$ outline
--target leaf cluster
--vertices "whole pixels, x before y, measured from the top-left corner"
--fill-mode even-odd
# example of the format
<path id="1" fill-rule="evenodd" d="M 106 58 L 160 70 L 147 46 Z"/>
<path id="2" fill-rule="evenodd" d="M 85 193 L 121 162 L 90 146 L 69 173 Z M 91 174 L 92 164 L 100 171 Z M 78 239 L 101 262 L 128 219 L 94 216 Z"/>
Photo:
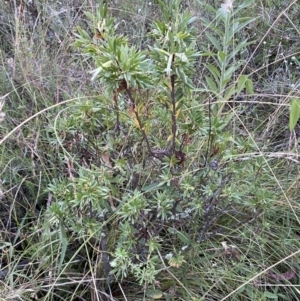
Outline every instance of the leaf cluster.
<path id="1" fill-rule="evenodd" d="M 92 20 L 91 29 L 93 36 L 79 27 L 74 45 L 94 64 L 92 79 L 100 81 L 106 92 L 96 103 L 92 116 L 97 116 L 102 129 L 97 132 L 97 118 L 88 117 L 88 123 L 83 122 L 81 135 L 87 140 L 89 135 L 88 124 L 94 129 L 95 138 L 101 140 L 93 144 L 93 151 L 99 156 L 89 165 L 79 164 L 79 170 L 69 172 L 69 179 L 56 181 L 49 185 L 48 192 L 53 195 L 53 202 L 48 211 L 48 219 L 51 225 L 65 227 L 81 235 L 89 235 L 108 247 L 104 251 L 111 256 L 108 273 L 122 279 L 131 275 L 137 278 L 140 284 L 153 284 L 165 261 L 173 267 L 178 268 L 185 264 L 189 251 L 196 245 L 220 234 L 227 229 L 235 229 L 255 219 L 264 208 L 268 208 L 273 195 L 268 190 L 258 189 L 257 177 L 268 173 L 266 162 L 251 156 L 244 162 L 238 159 L 239 155 L 256 149 L 251 140 L 239 139 L 226 131 L 233 115 L 221 116 L 213 106 L 205 112 L 198 94 L 204 90 L 194 88 L 193 79 L 195 70 L 194 65 L 200 55 L 211 57 L 215 62 L 204 65 L 211 75 L 207 77 L 207 84 L 212 92 L 227 99 L 245 89 L 253 93 L 252 82 L 247 75 L 242 75 L 234 82 L 234 76 L 244 62 L 235 62 L 235 56 L 252 42 L 241 41 L 234 49 L 236 35 L 252 20 L 238 18 L 230 12 L 222 15 L 218 10 L 215 27 L 209 27 L 215 36 L 207 32 L 207 37 L 216 49 L 200 54 L 196 44 L 197 35 L 192 23 L 197 19 L 185 11 L 180 11 L 180 0 L 171 0 L 168 5 L 161 3 L 163 10 L 162 20 L 153 23 L 149 36 L 153 43 L 143 50 L 129 44 L 129 39 L 115 33 L 118 24 L 109 16 L 107 6 L 101 4 L 95 17 L 86 14 Z M 171 249 L 175 253 L 172 258 L 165 257 Z M 70 158 L 72 153 L 64 150 L 65 157 Z M 221 30 L 215 29 L 222 23 Z M 223 27 L 225 38 L 221 35 Z M 79 112 L 85 110 L 81 105 Z M 110 121 L 105 124 L 105 117 Z"/>

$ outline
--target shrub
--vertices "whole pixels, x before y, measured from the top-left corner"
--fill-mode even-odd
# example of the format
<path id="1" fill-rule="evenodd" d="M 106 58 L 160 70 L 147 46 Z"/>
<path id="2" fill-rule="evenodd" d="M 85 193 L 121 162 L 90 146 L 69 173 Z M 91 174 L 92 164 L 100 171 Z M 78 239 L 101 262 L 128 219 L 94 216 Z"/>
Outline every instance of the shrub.
<path id="1" fill-rule="evenodd" d="M 171 0 L 169 4 L 159 1 L 162 12 L 161 20 L 154 22 L 148 35 L 149 46 L 142 49 L 130 43 L 131 39 L 118 33 L 118 25 L 109 14 L 108 5 L 101 3 L 95 15 L 85 12 L 90 26 L 88 30 L 78 27 L 74 47 L 80 49 L 93 68 L 92 80 L 102 83 L 102 90 L 96 98 L 85 97 L 61 111 L 48 131 L 61 162 L 66 165 L 66 173 L 53 180 L 47 190 L 49 198 L 45 222 L 44 240 L 54 235 L 61 241 L 60 250 L 59 271 L 63 270 L 63 263 L 78 256 L 86 257 L 96 265 L 94 271 L 96 276 L 112 281 L 134 276 L 139 285 L 154 285 L 161 274 L 168 270 L 167 266 L 179 269 L 184 267 L 189 257 L 207 240 L 215 240 L 256 221 L 263 211 L 270 206 L 274 193 L 261 185 L 261 181 L 270 181 L 268 162 L 261 157 L 250 155 L 257 147 L 250 137 L 234 135 L 230 132 L 235 111 L 229 112 L 233 99 L 242 93 L 253 93 L 252 80 L 242 71 L 243 61 L 234 59 L 252 42 L 247 40 L 237 41 L 236 37 L 254 18 L 239 18 L 239 12 L 250 5 L 252 1 L 246 1 L 234 11 L 229 1 L 216 11 L 211 5 L 208 9 L 216 14 L 213 20 L 203 19 L 210 48 L 197 46 L 197 33 L 192 24 L 197 20 L 183 9 L 179 0 Z M 202 59 L 206 81 L 195 88 L 195 70 Z M 80 246 L 72 257 L 67 251 Z"/>

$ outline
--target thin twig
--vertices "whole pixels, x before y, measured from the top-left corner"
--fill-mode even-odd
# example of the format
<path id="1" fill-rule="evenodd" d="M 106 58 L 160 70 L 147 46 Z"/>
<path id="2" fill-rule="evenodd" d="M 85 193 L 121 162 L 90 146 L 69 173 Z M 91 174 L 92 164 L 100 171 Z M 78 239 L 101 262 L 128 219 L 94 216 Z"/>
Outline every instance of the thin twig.
<path id="1" fill-rule="evenodd" d="M 169 153 L 172 155 L 175 149 L 175 142 L 177 129 L 176 118 L 176 108 L 175 89 L 175 79 L 176 75 L 174 74 L 172 75 L 171 76 L 171 92 L 172 110 L 172 138 L 171 143 L 169 149 Z M 173 63 L 175 57 L 173 54 Z"/>
<path id="2" fill-rule="evenodd" d="M 113 97 L 114 103 L 114 108 L 116 112 L 116 120 L 115 129 L 114 127 L 115 132 L 119 133 L 120 131 L 119 113 L 119 111 L 117 97 L 118 92 L 115 92 Z"/>
<path id="3" fill-rule="evenodd" d="M 151 155 L 153 155 L 153 152 L 150 145 L 147 135 L 145 131 L 141 120 L 137 110 L 135 109 L 136 107 L 135 101 L 132 95 L 130 88 L 125 88 L 126 91 L 128 95 L 130 101 L 133 108 L 134 113 L 136 118 L 138 122 L 139 127 L 142 133 L 143 137 L 146 142 L 148 150 Z"/>

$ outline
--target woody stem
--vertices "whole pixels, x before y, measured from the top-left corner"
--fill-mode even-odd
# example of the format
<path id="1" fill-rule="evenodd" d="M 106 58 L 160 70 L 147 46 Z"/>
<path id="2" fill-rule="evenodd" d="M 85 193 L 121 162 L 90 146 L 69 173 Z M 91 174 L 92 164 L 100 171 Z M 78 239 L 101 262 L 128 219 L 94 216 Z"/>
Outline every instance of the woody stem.
<path id="1" fill-rule="evenodd" d="M 135 108 L 136 108 L 135 102 L 131 92 L 130 88 L 127 88 L 125 89 L 128 95 L 130 101 L 133 108 L 134 113 L 136 118 L 138 122 L 139 127 L 142 133 L 143 137 L 146 142 L 148 150 L 151 155 L 155 155 L 154 154 L 152 150 L 150 145 L 149 140 L 143 126 L 142 122 L 138 113 Z"/>
<path id="2" fill-rule="evenodd" d="M 173 154 L 175 147 L 175 142 L 177 129 L 176 118 L 176 108 L 175 89 L 175 74 L 174 74 L 172 75 L 171 76 L 171 92 L 172 110 L 172 138 L 171 143 L 169 147 L 169 150 L 170 154 Z"/>

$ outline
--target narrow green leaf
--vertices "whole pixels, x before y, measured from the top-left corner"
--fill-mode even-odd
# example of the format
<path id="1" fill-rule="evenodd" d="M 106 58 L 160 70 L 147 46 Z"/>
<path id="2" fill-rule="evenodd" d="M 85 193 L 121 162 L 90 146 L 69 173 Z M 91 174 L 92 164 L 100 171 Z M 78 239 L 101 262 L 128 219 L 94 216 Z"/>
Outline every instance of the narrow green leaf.
<path id="1" fill-rule="evenodd" d="M 248 18 L 250 19 L 242 23 L 238 23 L 236 28 L 235 29 L 233 33 L 233 35 L 241 31 L 241 29 L 242 29 L 248 25 L 248 24 L 252 23 L 255 19 L 256 18 Z"/>
<path id="2" fill-rule="evenodd" d="M 156 191 L 159 188 L 163 185 L 165 185 L 161 182 L 157 182 L 159 183 L 153 183 L 149 185 L 143 187 L 142 190 L 144 192 Z"/>
<path id="3" fill-rule="evenodd" d="M 231 77 L 227 77 L 229 78 L 226 78 L 222 81 L 221 86 L 223 89 L 227 84 L 229 81 L 230 83 Z"/>
<path id="4" fill-rule="evenodd" d="M 216 92 L 218 91 L 217 85 L 216 84 L 212 78 L 207 76 L 205 77 L 206 79 L 207 85 L 208 85 L 211 91 Z"/>
<path id="5" fill-rule="evenodd" d="M 104 68 L 100 67 L 98 68 L 97 68 L 91 72 L 93 74 L 91 80 L 94 81 L 95 79 L 103 69 Z"/>
<path id="6" fill-rule="evenodd" d="M 171 54 L 166 51 L 162 49 L 158 48 L 154 48 L 156 47 L 152 48 L 153 50 L 154 51 L 165 56 L 169 57 L 170 55 Z"/>
<path id="7" fill-rule="evenodd" d="M 219 69 L 214 65 L 212 64 L 208 64 L 206 65 L 205 65 L 210 72 L 213 76 L 216 82 L 219 82 L 220 78 L 220 73 Z"/>
<path id="8" fill-rule="evenodd" d="M 239 66 L 233 65 L 229 67 L 224 73 L 224 80 L 226 80 L 228 78 L 232 78 L 232 76 L 234 72 L 238 67 Z"/>
<path id="9" fill-rule="evenodd" d="M 103 7 L 103 16 L 101 17 L 105 18 L 107 15 L 108 9 L 108 5 L 106 4 L 103 5 L 102 3 Z"/>
<path id="10" fill-rule="evenodd" d="M 246 89 L 249 94 L 254 94 L 253 80 L 252 82 L 252 80 L 248 78 L 246 81 L 245 86 L 246 84 Z"/>
<path id="11" fill-rule="evenodd" d="M 191 79 L 187 77 L 187 81 L 186 81 L 185 85 L 192 90 L 196 89 L 195 88 L 195 87 Z"/>
<path id="12" fill-rule="evenodd" d="M 92 21 L 96 20 L 95 19 L 95 16 L 89 12 L 85 11 L 83 12 L 86 17 Z"/>
<path id="13" fill-rule="evenodd" d="M 282 299 L 283 300 L 285 300 L 290 301 L 290 297 L 289 299 L 286 295 L 279 293 L 278 292 L 278 297 Z"/>
<path id="14" fill-rule="evenodd" d="M 86 32 L 88 31 L 86 31 L 80 27 L 77 27 L 78 33 L 79 31 L 80 36 L 88 40 L 90 40 L 90 35 Z"/>
<path id="15" fill-rule="evenodd" d="M 1 250 L 2 250 L 8 247 L 11 247 L 13 245 L 11 243 L 7 242 L 2 242 L 1 240 L 0 249 Z"/>
<path id="16" fill-rule="evenodd" d="M 61 245 L 61 251 L 60 258 L 58 266 L 58 272 L 60 272 L 62 267 L 65 256 L 67 250 L 68 242 L 67 235 L 64 227 L 62 223 L 60 223 L 60 231 L 59 233 Z"/>
<path id="17" fill-rule="evenodd" d="M 208 52 L 201 53 L 200 56 L 205 56 L 203 57 L 208 56 L 216 56 L 216 53 L 211 52 L 207 51 Z"/>
<path id="18" fill-rule="evenodd" d="M 207 37 L 216 49 L 216 50 L 221 51 L 221 47 L 218 41 L 217 40 L 217 39 L 207 32 L 205 32 L 205 33 Z"/>
<path id="19" fill-rule="evenodd" d="M 293 131 L 299 119 L 300 115 L 300 99 L 293 99 L 291 103 L 290 115 L 289 126 L 290 131 Z"/>
<path id="20" fill-rule="evenodd" d="M 218 58 L 220 62 L 221 63 L 225 62 L 226 56 L 226 54 L 222 51 L 218 51 Z"/>
<path id="21" fill-rule="evenodd" d="M 265 291 L 264 294 L 264 296 L 270 299 L 274 299 L 278 300 L 278 295 L 270 292 L 271 291 Z"/>
<path id="22" fill-rule="evenodd" d="M 245 85 L 247 80 L 247 76 L 245 75 L 241 75 L 238 80 L 237 87 L 237 91 L 236 91 L 238 95 L 245 87 Z"/>
<path id="23" fill-rule="evenodd" d="M 182 68 L 181 67 L 177 67 L 179 68 L 176 68 L 176 72 L 177 74 L 185 85 L 187 82 L 187 77 Z"/>
<path id="24" fill-rule="evenodd" d="M 234 94 L 238 94 L 236 92 L 235 86 L 233 85 L 231 85 L 226 89 L 224 97 L 225 100 L 229 100 Z M 224 85 L 225 86 L 227 83 Z"/>
<path id="25" fill-rule="evenodd" d="M 194 17 L 191 17 L 186 23 L 187 25 L 192 23 L 198 19 L 195 15 Z"/>
<path id="26" fill-rule="evenodd" d="M 256 41 L 251 41 L 247 42 L 246 40 L 234 46 L 234 48 L 230 54 L 228 54 L 228 61 L 229 61 L 236 56 L 236 54 L 240 52 L 246 48 L 248 46 L 254 43 Z"/>
<path id="27" fill-rule="evenodd" d="M 191 239 L 189 235 L 184 231 L 178 231 L 177 234 L 179 240 L 185 245 L 189 245 L 191 241 Z"/>
<path id="28" fill-rule="evenodd" d="M 117 45 L 117 40 L 115 39 L 113 39 L 113 47 L 114 53 L 116 53 Z"/>
<path id="29" fill-rule="evenodd" d="M 255 1 L 253 0 L 244 0 L 242 4 L 238 7 L 238 9 L 242 9 L 247 7 L 253 3 Z"/>

